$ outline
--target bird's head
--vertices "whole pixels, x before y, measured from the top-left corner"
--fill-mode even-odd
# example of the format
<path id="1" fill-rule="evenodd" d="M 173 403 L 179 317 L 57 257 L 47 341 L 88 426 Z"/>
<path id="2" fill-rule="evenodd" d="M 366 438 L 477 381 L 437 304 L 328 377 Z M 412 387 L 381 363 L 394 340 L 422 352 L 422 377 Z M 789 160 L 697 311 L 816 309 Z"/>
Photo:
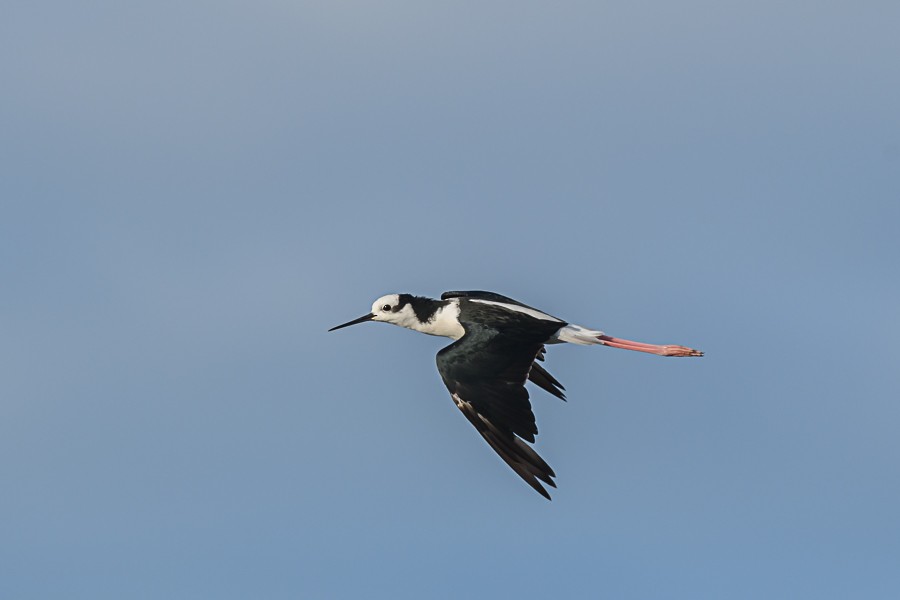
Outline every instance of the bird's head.
<path id="1" fill-rule="evenodd" d="M 419 322 L 411 305 L 410 301 L 412 297 L 408 294 L 389 294 L 378 298 L 373 303 L 371 312 L 356 319 L 329 329 L 331 331 L 366 321 L 378 321 L 390 323 L 413 329 Z"/>

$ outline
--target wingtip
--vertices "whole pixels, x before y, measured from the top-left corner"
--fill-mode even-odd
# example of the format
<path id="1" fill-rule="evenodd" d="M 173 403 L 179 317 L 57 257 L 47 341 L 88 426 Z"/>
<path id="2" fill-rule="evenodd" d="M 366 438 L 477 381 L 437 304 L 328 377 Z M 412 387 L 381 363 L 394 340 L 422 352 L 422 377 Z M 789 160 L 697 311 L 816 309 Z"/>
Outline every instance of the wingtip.
<path id="1" fill-rule="evenodd" d="M 532 488 L 549 501 L 552 501 L 552 498 L 547 490 L 543 485 L 536 480 L 525 480 Z M 548 481 L 550 482 L 546 482 L 551 488 L 556 488 L 556 484 L 552 481 Z"/>

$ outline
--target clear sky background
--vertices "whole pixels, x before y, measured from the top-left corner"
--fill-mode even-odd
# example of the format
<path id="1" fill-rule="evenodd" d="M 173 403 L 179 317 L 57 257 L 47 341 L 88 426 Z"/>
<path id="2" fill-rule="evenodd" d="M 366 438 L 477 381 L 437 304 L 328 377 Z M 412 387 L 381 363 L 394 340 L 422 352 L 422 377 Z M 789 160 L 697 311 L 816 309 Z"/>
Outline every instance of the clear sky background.
<path id="1" fill-rule="evenodd" d="M 900 3 L 886 2 L 242 2 L 12 2 L 5 2 L 0 30 L 0 593 L 3 599 L 396 598 L 898 598 L 900 583 Z M 500 461 L 458 412 L 436 374 L 434 354 L 446 341 L 375 323 L 326 334 L 327 328 L 363 314 L 385 292 L 437 295 L 448 289 L 490 289 L 615 336 L 701 348 L 704 359 L 670 359 L 603 348 L 553 347 L 546 365 L 568 388 L 569 403 L 532 391 L 540 432 L 536 448 L 559 473 L 552 503 L 535 494 Z"/>

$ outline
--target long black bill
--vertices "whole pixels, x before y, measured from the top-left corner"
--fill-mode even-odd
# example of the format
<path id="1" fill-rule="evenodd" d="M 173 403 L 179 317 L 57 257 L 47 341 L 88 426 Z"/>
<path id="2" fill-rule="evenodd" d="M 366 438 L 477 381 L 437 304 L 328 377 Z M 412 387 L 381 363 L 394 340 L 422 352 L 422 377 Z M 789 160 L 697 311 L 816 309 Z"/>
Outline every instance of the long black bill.
<path id="1" fill-rule="evenodd" d="M 371 313 L 361 317 L 340 325 L 334 327 L 328 330 L 329 332 L 352 325 L 372 320 L 376 316 Z"/>

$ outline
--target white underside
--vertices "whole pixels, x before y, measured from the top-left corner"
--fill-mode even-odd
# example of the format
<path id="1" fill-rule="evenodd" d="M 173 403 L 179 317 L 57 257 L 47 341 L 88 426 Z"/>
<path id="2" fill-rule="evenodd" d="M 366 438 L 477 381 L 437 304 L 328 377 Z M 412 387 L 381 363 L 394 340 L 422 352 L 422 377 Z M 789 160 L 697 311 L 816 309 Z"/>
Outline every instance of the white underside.
<path id="1" fill-rule="evenodd" d="M 568 324 L 557 331 L 546 343 L 550 344 L 557 343 L 572 343 L 582 345 L 597 345 L 601 343 L 597 336 L 605 335 L 602 331 L 589 329 L 575 324 Z"/>

